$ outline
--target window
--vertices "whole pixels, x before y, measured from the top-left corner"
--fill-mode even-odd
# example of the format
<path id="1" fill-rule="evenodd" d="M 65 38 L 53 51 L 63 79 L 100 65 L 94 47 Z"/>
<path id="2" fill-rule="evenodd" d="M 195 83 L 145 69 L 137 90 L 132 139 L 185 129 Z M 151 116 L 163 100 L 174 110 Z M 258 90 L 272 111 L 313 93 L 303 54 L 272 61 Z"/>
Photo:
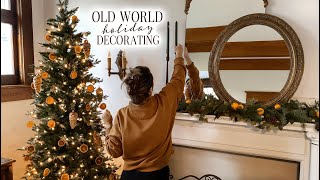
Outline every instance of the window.
<path id="1" fill-rule="evenodd" d="M 30 86 L 31 80 L 28 74 L 33 72 L 30 66 L 34 63 L 33 50 L 33 41 L 32 18 L 32 11 L 31 0 L 1 0 L 1 98 L 2 102 L 4 101 L 19 100 L 29 98 L 31 98 L 31 90 Z M 22 97 L 22 93 L 24 96 Z"/>

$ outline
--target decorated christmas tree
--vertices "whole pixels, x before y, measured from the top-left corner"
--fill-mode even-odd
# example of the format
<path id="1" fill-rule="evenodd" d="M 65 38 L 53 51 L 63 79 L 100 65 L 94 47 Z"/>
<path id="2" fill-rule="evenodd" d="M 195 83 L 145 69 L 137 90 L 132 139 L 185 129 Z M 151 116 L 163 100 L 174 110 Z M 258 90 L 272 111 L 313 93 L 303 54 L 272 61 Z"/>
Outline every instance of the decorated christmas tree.
<path id="1" fill-rule="evenodd" d="M 112 163 L 112 159 L 104 154 L 104 143 L 101 137 L 105 135 L 104 128 L 100 117 L 101 113 L 100 110 L 106 110 L 106 104 L 102 102 L 108 97 L 103 94 L 103 89 L 96 87 L 96 84 L 101 82 L 101 79 L 93 77 L 89 70 L 100 62 L 90 54 L 90 44 L 86 38 L 91 33 L 87 32 L 78 33 L 75 29 L 79 21 L 75 14 L 78 8 L 68 10 L 68 0 L 63 1 L 59 0 L 58 8 L 59 12 L 56 18 L 46 21 L 49 26 L 45 39 L 46 43 L 41 44 L 46 48 L 46 52 L 40 52 L 42 59 L 39 66 L 35 68 L 32 86 L 35 92 L 33 96 L 34 100 L 35 109 L 29 112 L 32 118 L 27 124 L 27 127 L 32 128 L 36 135 L 27 142 L 27 146 L 21 149 L 25 152 L 24 159 L 31 162 L 27 167 L 24 179 L 59 179 L 63 180 L 74 179 L 84 180 L 103 179 L 115 179 L 114 173 L 118 168 Z"/>

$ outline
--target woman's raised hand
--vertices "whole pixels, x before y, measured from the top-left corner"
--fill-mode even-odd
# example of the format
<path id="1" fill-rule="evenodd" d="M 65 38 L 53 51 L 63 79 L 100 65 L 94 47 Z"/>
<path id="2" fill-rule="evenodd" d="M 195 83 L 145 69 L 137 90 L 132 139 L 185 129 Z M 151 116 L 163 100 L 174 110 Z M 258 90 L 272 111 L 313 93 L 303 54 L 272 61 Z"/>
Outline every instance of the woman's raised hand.
<path id="1" fill-rule="evenodd" d="M 179 46 L 178 44 L 175 50 L 176 56 L 176 58 L 181 57 L 183 57 L 183 47 L 180 43 Z"/>

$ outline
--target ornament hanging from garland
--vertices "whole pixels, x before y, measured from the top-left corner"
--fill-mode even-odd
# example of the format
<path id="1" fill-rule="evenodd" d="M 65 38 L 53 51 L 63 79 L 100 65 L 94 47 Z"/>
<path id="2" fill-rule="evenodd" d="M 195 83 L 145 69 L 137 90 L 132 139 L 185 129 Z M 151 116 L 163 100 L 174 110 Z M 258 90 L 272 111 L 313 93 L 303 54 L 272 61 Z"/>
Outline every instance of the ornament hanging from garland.
<path id="1" fill-rule="evenodd" d="M 77 124 L 78 114 L 77 113 L 73 111 L 73 113 L 72 111 L 69 115 L 69 121 L 71 129 L 74 129 L 75 128 Z"/>
<path id="2" fill-rule="evenodd" d="M 262 116 L 265 112 L 266 111 L 262 108 L 258 108 L 257 111 L 258 115 Z"/>

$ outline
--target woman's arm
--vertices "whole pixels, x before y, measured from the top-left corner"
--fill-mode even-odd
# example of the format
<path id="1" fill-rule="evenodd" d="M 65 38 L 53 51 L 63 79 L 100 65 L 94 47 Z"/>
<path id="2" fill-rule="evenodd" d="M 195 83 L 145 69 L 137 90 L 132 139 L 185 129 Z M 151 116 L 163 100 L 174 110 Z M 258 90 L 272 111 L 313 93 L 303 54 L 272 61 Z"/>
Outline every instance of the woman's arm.
<path id="1" fill-rule="evenodd" d="M 184 59 L 182 57 L 183 49 L 181 45 L 178 45 L 176 49 L 176 58 L 174 61 L 174 69 L 172 77 L 169 83 L 163 88 L 159 94 L 161 100 L 164 104 L 168 106 L 172 105 L 177 107 L 183 95 L 185 81 L 186 75 L 186 68 L 184 63 Z"/>
<path id="2" fill-rule="evenodd" d="M 108 110 L 106 110 L 102 117 L 105 123 L 106 131 L 106 136 L 107 134 L 106 141 L 106 148 L 108 152 L 113 158 L 117 158 L 122 156 L 123 154 L 121 136 L 121 134 L 119 122 L 117 116 L 116 117 L 114 121 L 114 126 L 112 122 L 113 120 L 112 116 Z"/>

